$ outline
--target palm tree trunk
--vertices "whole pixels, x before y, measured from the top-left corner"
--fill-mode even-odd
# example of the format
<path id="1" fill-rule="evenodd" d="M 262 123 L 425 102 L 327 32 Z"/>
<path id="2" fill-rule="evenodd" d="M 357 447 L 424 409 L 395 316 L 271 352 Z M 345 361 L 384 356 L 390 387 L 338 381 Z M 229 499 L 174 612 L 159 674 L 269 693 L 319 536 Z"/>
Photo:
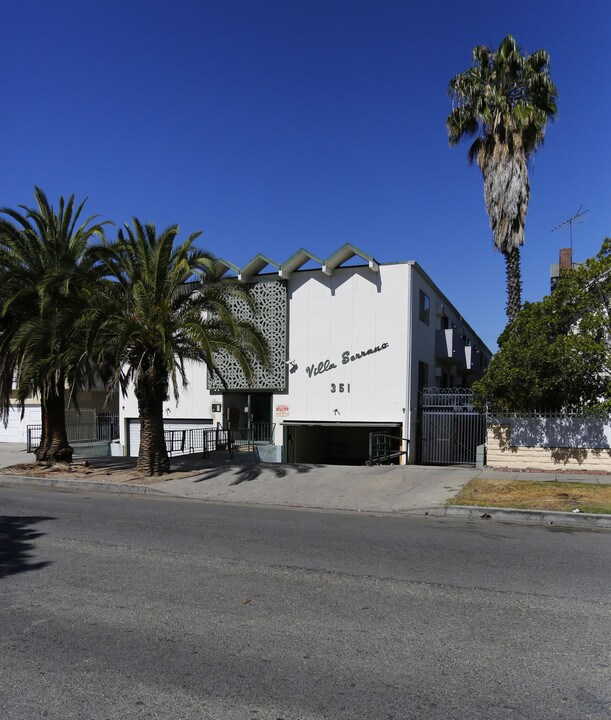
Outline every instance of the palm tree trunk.
<path id="1" fill-rule="evenodd" d="M 169 472 L 170 464 L 165 441 L 163 421 L 163 401 L 157 398 L 141 397 L 138 401 L 140 424 L 140 439 L 139 454 L 137 462 L 137 470 L 147 476 L 162 475 Z"/>
<path id="2" fill-rule="evenodd" d="M 42 425 L 41 442 L 35 452 L 36 460 L 40 462 L 72 462 L 73 454 L 73 449 L 69 444 L 67 438 L 65 416 L 65 403 L 63 378 L 59 378 L 58 387 L 53 388 L 42 401 Z"/>
<path id="3" fill-rule="evenodd" d="M 506 310 L 509 323 L 514 322 L 521 308 L 521 278 L 520 255 L 519 247 L 513 247 L 505 252 L 507 284 L 507 305 Z"/>

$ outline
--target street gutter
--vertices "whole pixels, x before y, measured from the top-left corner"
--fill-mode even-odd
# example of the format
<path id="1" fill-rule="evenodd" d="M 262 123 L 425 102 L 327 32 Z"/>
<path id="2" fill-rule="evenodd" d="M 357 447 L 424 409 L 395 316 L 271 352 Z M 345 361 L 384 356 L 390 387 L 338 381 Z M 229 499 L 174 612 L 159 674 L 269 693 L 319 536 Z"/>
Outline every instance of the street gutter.
<path id="1" fill-rule="evenodd" d="M 495 520 L 505 522 L 554 525 L 554 526 L 577 527 L 611 528 L 611 514 L 561 512 L 559 511 L 501 508 L 493 507 L 448 505 L 445 509 L 445 516 L 457 518 Z"/>
<path id="2" fill-rule="evenodd" d="M 282 505 L 238 499 L 234 501 L 197 498 L 160 491 L 153 485 L 148 485 L 67 479 L 58 477 L 50 478 L 4 475 L 0 475 L 0 486 L 22 486 L 54 488 L 66 490 L 92 492 L 104 492 L 135 495 L 149 495 L 158 497 L 196 499 L 212 503 L 264 506 L 340 512 L 361 512 L 378 515 L 426 515 L 434 517 L 462 518 L 472 520 L 493 520 L 510 523 L 547 525 L 561 527 L 611 529 L 611 514 L 578 513 L 540 510 L 530 510 L 490 507 L 451 505 L 425 508 L 375 509 L 360 510 L 356 507 L 351 509 L 328 506 Z"/>
<path id="3" fill-rule="evenodd" d="M 0 475 L 0 485 L 45 487 L 77 490 L 82 491 L 104 491 L 113 493 L 136 494 L 144 494 L 167 495 L 149 485 L 105 482 L 101 481 L 69 480 L 62 478 L 46 478 L 22 476 Z"/>

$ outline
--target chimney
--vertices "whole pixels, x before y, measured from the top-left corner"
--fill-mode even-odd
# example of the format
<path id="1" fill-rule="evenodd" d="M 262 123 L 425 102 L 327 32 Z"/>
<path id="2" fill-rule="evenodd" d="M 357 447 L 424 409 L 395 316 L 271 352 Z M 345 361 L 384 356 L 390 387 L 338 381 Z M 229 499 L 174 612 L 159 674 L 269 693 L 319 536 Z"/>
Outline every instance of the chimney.
<path id="1" fill-rule="evenodd" d="M 560 249 L 559 262 L 559 269 L 561 273 L 564 271 L 571 270 L 573 266 L 572 255 L 572 248 L 566 248 Z"/>

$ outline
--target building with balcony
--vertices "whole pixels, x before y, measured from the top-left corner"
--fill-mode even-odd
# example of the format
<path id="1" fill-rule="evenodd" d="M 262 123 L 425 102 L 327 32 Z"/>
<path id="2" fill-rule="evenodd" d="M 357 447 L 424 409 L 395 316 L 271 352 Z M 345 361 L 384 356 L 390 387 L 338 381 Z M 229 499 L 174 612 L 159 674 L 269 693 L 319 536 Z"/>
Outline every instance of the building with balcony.
<path id="1" fill-rule="evenodd" d="M 487 366 L 492 353 L 450 301 L 416 262 L 382 263 L 348 243 L 324 260 L 303 249 L 281 264 L 259 254 L 242 268 L 220 260 L 225 281 L 247 284 L 258 310 L 253 318 L 267 338 L 272 355 L 269 367 L 257 367 L 253 381 L 248 384 L 238 365 L 227 356 L 217 355 L 217 363 L 228 383 L 228 390 L 200 364 L 188 367 L 189 383 L 177 400 L 170 399 L 164 406 L 166 429 L 195 429 L 203 427 L 269 428 L 271 443 L 265 450 L 267 460 L 312 463 L 361 464 L 368 458 L 369 433 L 386 431 L 402 438 L 410 461 L 415 461 L 417 451 L 409 441 L 416 438 L 420 390 L 428 386 L 469 388 Z M 138 455 L 139 425 L 136 399 L 133 393 L 120 401 L 121 441 L 127 455 Z M 250 313 L 248 307 L 236 307 L 237 313 Z"/>

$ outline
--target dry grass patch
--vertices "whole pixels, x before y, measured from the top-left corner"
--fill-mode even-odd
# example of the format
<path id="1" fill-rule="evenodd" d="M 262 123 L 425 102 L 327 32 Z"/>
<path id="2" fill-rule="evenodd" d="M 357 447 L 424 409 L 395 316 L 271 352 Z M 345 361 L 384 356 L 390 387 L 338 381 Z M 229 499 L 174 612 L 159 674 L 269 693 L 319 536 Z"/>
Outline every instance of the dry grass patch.
<path id="1" fill-rule="evenodd" d="M 5 475 L 33 477 L 51 477 L 69 480 L 85 480 L 103 483 L 111 483 L 149 485 L 155 484 L 184 477 L 190 477 L 202 471 L 198 468 L 183 470 L 173 468 L 169 474 L 162 476 L 145 476 L 138 472 L 135 465 L 135 458 L 132 462 L 120 459 L 116 462 L 112 462 L 105 458 L 92 458 L 87 463 L 78 461 L 72 464 L 62 463 L 22 463 L 0 468 L 0 476 Z"/>
<path id="2" fill-rule="evenodd" d="M 470 505 L 474 506 L 563 511 L 572 511 L 578 508 L 580 512 L 611 514 L 611 484 L 602 485 L 591 483 L 561 482 L 535 482 L 516 480 L 482 480 L 476 479 L 470 481 L 455 498 L 448 501 L 447 505 Z"/>

